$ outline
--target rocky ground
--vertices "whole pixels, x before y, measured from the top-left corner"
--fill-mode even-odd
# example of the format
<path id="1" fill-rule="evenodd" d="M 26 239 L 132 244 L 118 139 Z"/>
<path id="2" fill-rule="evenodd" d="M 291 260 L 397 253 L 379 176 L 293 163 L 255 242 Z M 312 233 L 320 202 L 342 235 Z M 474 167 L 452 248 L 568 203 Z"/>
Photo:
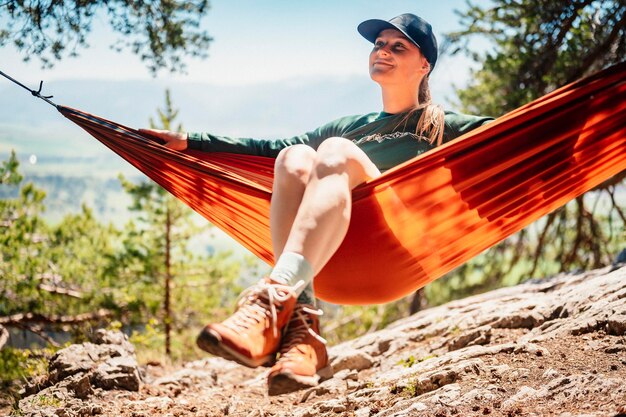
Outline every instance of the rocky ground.
<path id="1" fill-rule="evenodd" d="M 266 395 L 264 369 L 248 369 L 215 357 L 189 363 L 178 369 L 136 366 L 133 347 L 119 334 L 101 332 L 93 343 L 72 346 L 59 352 L 51 362 L 49 376 L 28 387 L 19 405 L 22 416 L 113 416 L 136 417 L 179 416 L 355 416 L 626 416 L 626 267 L 615 267 L 577 274 L 571 274 L 494 291 L 427 310 L 395 323 L 388 328 L 333 347 L 330 351 L 335 375 L 315 388 L 277 397 Z"/>

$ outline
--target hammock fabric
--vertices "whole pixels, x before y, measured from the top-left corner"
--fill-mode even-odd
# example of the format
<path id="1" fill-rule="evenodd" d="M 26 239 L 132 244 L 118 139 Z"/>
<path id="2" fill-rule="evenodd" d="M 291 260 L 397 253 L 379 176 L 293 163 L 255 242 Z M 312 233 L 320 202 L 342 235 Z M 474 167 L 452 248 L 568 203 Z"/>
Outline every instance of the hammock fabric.
<path id="1" fill-rule="evenodd" d="M 314 281 L 315 296 L 328 302 L 344 304 L 367 304 L 387 302 L 405 296 L 455 268 L 546 214 L 626 169 L 626 63 L 622 63 L 587 78 L 561 88 L 447 144 L 387 171 L 380 177 L 358 186 L 353 192 L 353 211 L 348 233 L 340 248 Z M 74 109 L 58 106 L 60 112 L 268 263 L 273 263 L 269 226 L 269 213 L 274 159 L 246 155 L 171 151 L 135 130 Z"/>

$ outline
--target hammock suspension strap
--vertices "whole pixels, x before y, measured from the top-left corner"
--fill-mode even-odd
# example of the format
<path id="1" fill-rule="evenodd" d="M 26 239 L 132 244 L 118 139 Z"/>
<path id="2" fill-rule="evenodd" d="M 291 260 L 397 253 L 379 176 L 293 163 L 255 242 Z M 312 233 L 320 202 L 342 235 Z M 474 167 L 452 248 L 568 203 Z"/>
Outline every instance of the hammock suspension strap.
<path id="1" fill-rule="evenodd" d="M 58 108 L 57 104 L 56 104 L 50 100 L 54 95 L 46 96 L 42 95 L 41 93 L 43 85 L 43 81 L 40 81 L 38 90 L 34 90 L 29 88 L 22 83 L 0 70 L 0 75 L 6 78 L 16 84 L 29 91 L 32 95 L 45 101 L 56 108 Z"/>

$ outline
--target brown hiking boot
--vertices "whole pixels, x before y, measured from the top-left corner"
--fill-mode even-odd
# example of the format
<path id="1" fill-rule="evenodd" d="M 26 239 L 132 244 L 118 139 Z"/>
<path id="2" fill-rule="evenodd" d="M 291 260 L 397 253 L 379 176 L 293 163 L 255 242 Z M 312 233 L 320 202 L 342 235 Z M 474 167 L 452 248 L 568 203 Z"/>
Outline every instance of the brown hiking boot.
<path id="1" fill-rule="evenodd" d="M 269 395 L 279 395 L 318 385 L 320 381 L 332 377 L 332 369 L 328 364 L 328 357 L 326 349 L 326 342 L 319 334 L 319 320 L 318 316 L 322 314 L 322 310 L 316 310 L 311 305 L 297 304 L 291 319 L 285 331 L 281 345 L 279 358 L 276 364 L 270 369 L 268 377 L 268 389 Z"/>
<path id="2" fill-rule="evenodd" d="M 270 365 L 274 362 L 281 338 L 281 330 L 289 323 L 297 297 L 295 290 L 302 282 L 293 287 L 277 283 L 265 277 L 255 285 L 243 291 L 239 299 L 237 311 L 230 317 L 221 323 L 209 324 L 202 330 L 197 339 L 197 345 L 202 349 L 214 355 L 229 359 L 249 367 L 256 367 L 262 365 Z"/>

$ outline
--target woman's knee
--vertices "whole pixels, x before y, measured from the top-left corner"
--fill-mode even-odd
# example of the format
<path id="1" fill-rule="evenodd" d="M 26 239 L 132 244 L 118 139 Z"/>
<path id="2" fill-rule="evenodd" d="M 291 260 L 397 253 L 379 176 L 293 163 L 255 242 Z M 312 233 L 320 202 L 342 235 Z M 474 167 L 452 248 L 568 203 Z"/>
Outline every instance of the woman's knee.
<path id="1" fill-rule="evenodd" d="M 371 178 L 375 178 L 379 176 L 380 172 L 376 166 L 363 151 L 351 141 L 347 139 L 338 137 L 334 137 L 324 140 L 317 150 L 314 169 L 315 173 L 319 177 L 337 174 L 347 174 L 350 188 L 353 188 L 359 184 Z"/>
<path id="2" fill-rule="evenodd" d="M 365 165 L 373 165 L 361 149 L 356 146 L 353 142 L 347 139 L 339 137 L 332 137 L 324 141 L 318 148 L 315 163 L 315 168 L 317 175 L 328 175 L 336 173 L 346 173 L 354 175 L 359 175 L 366 171 Z"/>
<path id="3" fill-rule="evenodd" d="M 315 150 L 309 146 L 305 145 L 293 145 L 281 150 L 276 159 L 275 164 L 275 180 L 294 180 L 305 183 L 307 182 L 313 167 L 316 156 Z"/>

